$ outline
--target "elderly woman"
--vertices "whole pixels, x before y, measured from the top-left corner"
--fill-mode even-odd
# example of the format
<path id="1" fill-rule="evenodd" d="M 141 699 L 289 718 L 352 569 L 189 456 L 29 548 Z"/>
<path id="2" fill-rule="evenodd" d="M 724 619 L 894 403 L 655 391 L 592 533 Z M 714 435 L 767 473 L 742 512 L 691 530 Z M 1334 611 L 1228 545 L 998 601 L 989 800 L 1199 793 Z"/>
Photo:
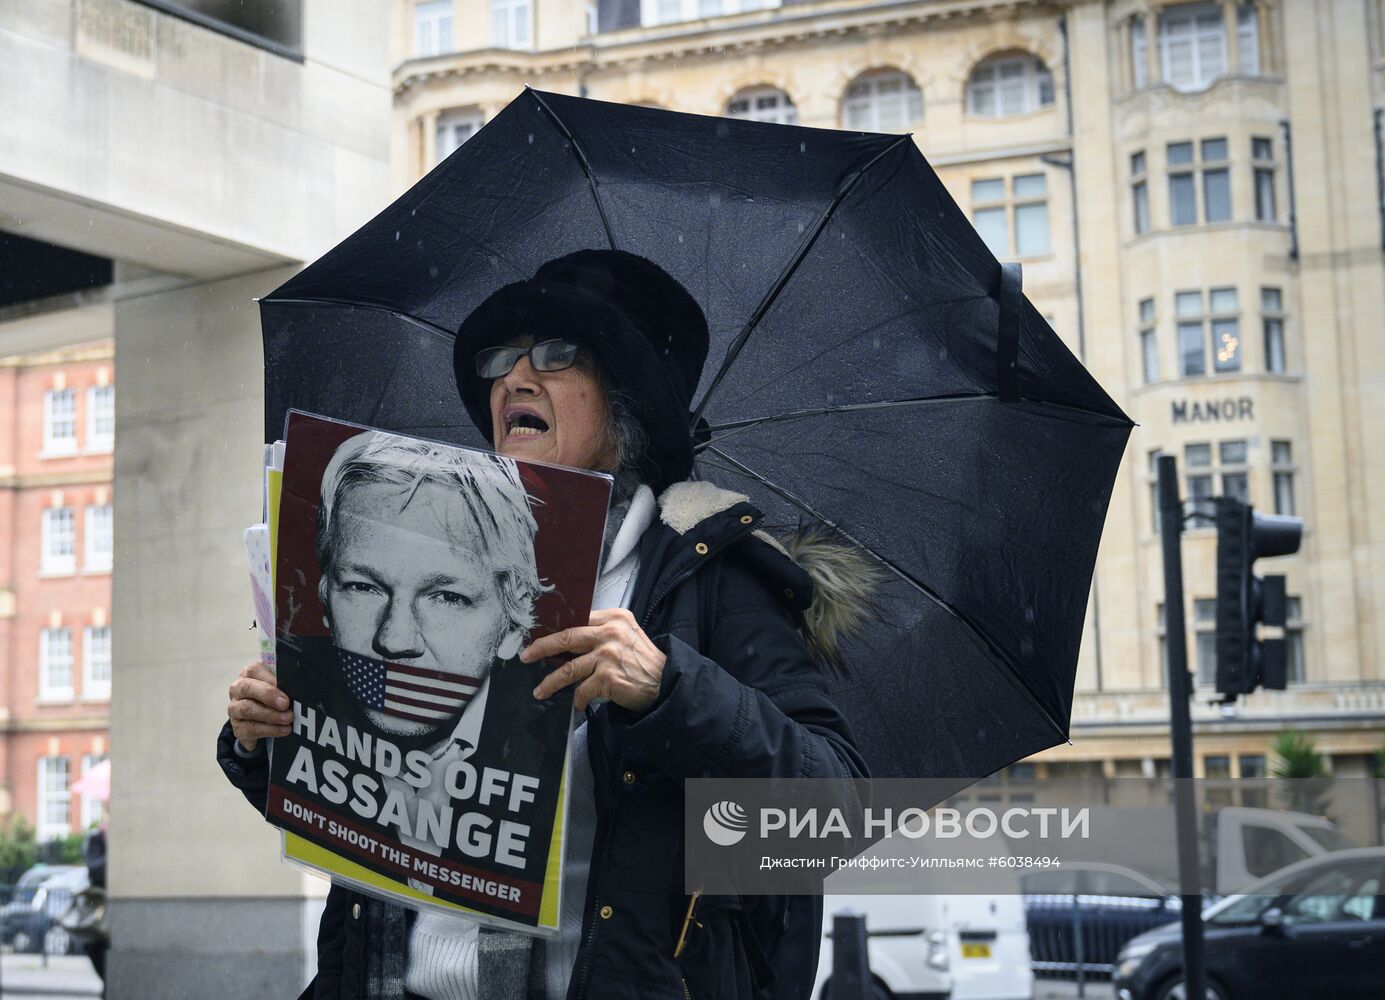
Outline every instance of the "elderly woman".
<path id="1" fill-rule="evenodd" d="M 532 693 L 539 700 L 572 686 L 580 716 L 574 738 L 573 784 L 565 855 L 563 935 L 551 942 L 477 927 L 466 919 L 415 913 L 335 886 L 319 932 L 319 973 L 303 997 L 651 1000 L 655 998 L 805 998 L 813 984 L 820 940 L 821 900 L 812 896 L 691 899 L 683 892 L 683 780 L 692 776 L 854 778 L 866 775 L 844 720 L 825 692 L 824 662 L 836 643 L 825 622 L 851 625 L 860 615 L 846 600 L 870 584 L 858 561 L 797 546 L 794 558 L 757 528 L 763 515 L 743 496 L 688 478 L 693 465 L 688 413 L 709 346 L 705 317 L 685 289 L 652 262 L 622 251 L 584 250 L 544 264 L 533 277 L 501 287 L 462 323 L 454 351 L 459 390 L 470 417 L 501 455 L 614 473 L 616 485 L 590 624 L 538 639 L 519 653 L 524 662 L 568 656 Z M 252 665 L 234 683 L 217 755 L 228 775 L 255 802 L 263 796 L 263 760 L 249 751 L 259 738 L 287 733 L 286 705 L 267 671 Z"/>

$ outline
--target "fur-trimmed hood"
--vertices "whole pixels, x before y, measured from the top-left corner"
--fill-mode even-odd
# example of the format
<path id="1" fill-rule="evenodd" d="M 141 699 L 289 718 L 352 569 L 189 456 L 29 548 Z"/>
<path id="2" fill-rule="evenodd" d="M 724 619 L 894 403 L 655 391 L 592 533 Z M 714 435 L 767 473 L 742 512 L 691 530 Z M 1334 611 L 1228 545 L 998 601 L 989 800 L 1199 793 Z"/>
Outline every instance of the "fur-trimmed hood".
<path id="1" fill-rule="evenodd" d="M 872 556 L 823 525 L 803 525 L 784 535 L 756 528 L 748 536 L 797 568 L 811 583 L 811 596 L 805 601 L 793 600 L 793 609 L 801 615 L 803 630 L 811 649 L 819 658 L 835 667 L 841 667 L 841 641 L 861 630 L 873 612 L 873 597 L 883 580 L 883 570 Z M 659 520 L 681 536 L 710 520 L 750 501 L 748 497 L 704 481 L 684 481 L 670 486 L 658 497 Z M 788 590 L 790 599 L 803 597 Z"/>

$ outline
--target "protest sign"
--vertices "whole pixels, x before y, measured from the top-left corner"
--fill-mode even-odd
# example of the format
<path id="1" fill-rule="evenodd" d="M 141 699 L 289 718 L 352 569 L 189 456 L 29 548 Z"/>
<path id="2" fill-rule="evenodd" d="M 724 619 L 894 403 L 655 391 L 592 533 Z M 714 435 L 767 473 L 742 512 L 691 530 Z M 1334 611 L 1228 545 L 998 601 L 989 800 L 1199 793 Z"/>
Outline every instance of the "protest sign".
<path id="1" fill-rule="evenodd" d="M 538 701 L 532 690 L 557 662 L 520 663 L 517 653 L 536 636 L 588 622 L 611 484 L 603 475 L 526 462 L 294 412 L 289 415 L 276 537 L 275 630 L 279 686 L 292 699 L 293 730 L 273 742 L 267 817 L 285 830 L 285 858 L 409 905 L 436 905 L 540 934 L 557 930 L 572 690 Z"/>

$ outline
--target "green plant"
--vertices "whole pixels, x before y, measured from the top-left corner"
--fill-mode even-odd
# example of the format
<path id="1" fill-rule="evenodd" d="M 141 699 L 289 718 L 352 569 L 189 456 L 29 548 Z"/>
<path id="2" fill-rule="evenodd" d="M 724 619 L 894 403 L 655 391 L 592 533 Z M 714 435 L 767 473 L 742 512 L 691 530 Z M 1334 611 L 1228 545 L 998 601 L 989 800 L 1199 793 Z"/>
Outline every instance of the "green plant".
<path id="1" fill-rule="evenodd" d="M 1373 775 L 1376 779 L 1385 779 L 1385 741 L 1381 746 L 1374 754 L 1372 767 Z"/>
<path id="2" fill-rule="evenodd" d="M 37 862 L 38 852 L 34 830 L 21 815 L 13 813 L 0 825 L 0 884 L 13 884 L 23 872 Z"/>
<path id="3" fill-rule="evenodd" d="M 1325 815 L 1332 780 L 1322 755 L 1317 749 L 1312 737 L 1305 733 L 1287 729 L 1276 737 L 1270 747 L 1275 759 L 1270 771 L 1279 782 L 1280 797 L 1288 809 L 1318 815 Z"/>

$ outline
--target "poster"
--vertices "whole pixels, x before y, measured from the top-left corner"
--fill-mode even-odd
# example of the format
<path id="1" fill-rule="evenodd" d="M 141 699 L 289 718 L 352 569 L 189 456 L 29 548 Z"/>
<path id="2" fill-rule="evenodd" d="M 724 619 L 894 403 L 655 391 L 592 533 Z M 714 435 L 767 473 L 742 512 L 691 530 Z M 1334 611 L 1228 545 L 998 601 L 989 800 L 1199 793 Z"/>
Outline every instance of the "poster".
<path id="1" fill-rule="evenodd" d="M 292 699 L 293 731 L 273 740 L 267 818 L 285 831 L 285 858 L 407 905 L 435 905 L 540 934 L 557 931 L 572 690 L 538 701 L 531 692 L 557 661 L 522 664 L 516 654 L 535 637 L 588 621 L 611 485 L 610 478 L 350 425 L 295 411 L 290 413 L 276 530 L 275 629 L 279 686 Z"/>

